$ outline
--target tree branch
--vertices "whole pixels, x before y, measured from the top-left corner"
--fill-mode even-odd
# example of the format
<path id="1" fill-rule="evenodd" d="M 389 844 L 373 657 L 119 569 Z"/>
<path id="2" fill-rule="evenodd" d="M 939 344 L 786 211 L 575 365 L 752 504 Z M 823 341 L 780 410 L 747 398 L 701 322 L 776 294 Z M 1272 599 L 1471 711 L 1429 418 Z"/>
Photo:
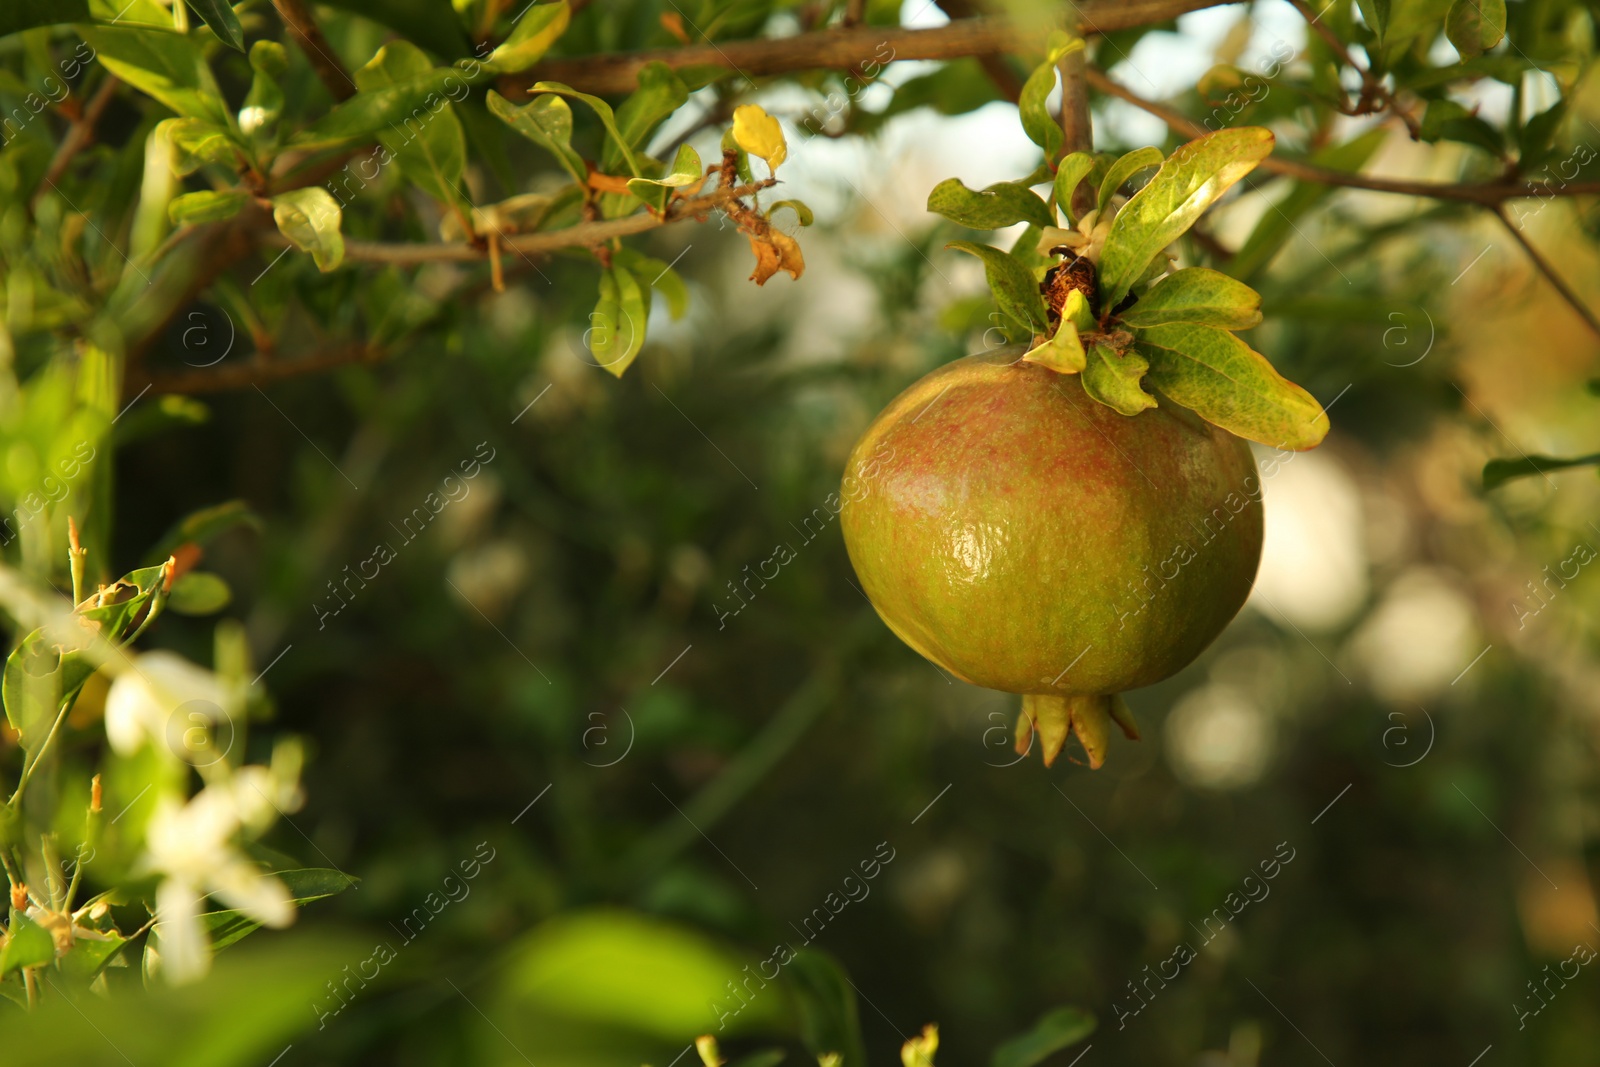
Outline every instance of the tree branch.
<path id="1" fill-rule="evenodd" d="M 501 79 L 502 92 L 524 91 L 538 80 L 557 80 L 583 91 L 603 95 L 622 95 L 635 89 L 640 69 L 652 62 L 661 62 L 674 69 L 692 66 L 715 66 L 733 70 L 749 78 L 813 69 L 850 69 L 876 57 L 877 51 L 888 45 L 895 60 L 944 60 L 1004 52 L 1038 52 L 1042 38 L 1037 26 L 997 15 L 959 20 L 934 28 L 859 26 L 831 29 L 781 38 L 712 42 L 681 48 L 563 58 L 538 64 L 529 72 Z M 1188 12 L 1241 0 L 1080 0 L 1071 6 L 1081 34 L 1101 33 L 1162 22 Z"/>
<path id="2" fill-rule="evenodd" d="M 77 154 L 93 141 L 96 124 L 114 97 L 117 88 L 122 84 L 116 76 L 108 74 L 70 128 L 52 157 L 35 193 L 34 199 L 35 205 L 47 186 L 53 187 L 66 171 Z"/>
<path id="3" fill-rule="evenodd" d="M 324 85 L 337 102 L 346 100 L 356 92 L 355 83 L 316 23 L 305 0 L 273 0 L 274 5 L 286 27 L 294 38 Z"/>
<path id="4" fill-rule="evenodd" d="M 1600 181 L 1570 182 L 1558 185 L 1542 182 L 1506 181 L 1466 183 L 1448 183 L 1390 179 L 1336 170 L 1297 160 L 1274 155 L 1261 161 L 1259 168 L 1304 181 L 1371 191 L 1470 203 L 1493 207 L 1507 200 L 1519 198 L 1588 195 L 1600 193 Z M 1098 90 L 1123 100 L 1161 119 L 1173 130 L 1191 138 L 1211 132 L 1175 109 L 1140 97 L 1113 81 L 1101 70 L 1092 67 L 1086 72 L 1089 83 Z"/>
<path id="5" fill-rule="evenodd" d="M 1596 335 L 1600 337 L 1600 320 L 1575 291 L 1565 281 L 1529 240 L 1520 226 L 1513 223 L 1502 206 L 1497 205 L 1492 211 L 1512 236 L 1521 246 L 1534 265 L 1560 295 L 1587 324 Z"/>
<path id="6" fill-rule="evenodd" d="M 644 212 L 620 218 L 583 223 L 553 231 L 507 235 L 500 241 L 503 252 L 525 255 L 541 254 L 572 247 L 594 246 L 614 238 L 645 232 L 684 219 L 704 216 L 713 209 L 776 184 L 776 179 L 766 178 L 749 184 L 717 190 L 711 193 L 678 201 L 670 205 L 663 217 Z M 396 265 L 413 265 L 430 262 L 475 262 L 487 258 L 487 249 L 464 243 L 390 243 L 346 239 L 345 260 Z M 288 241 L 274 231 L 262 235 L 262 242 L 275 247 L 287 247 Z"/>
<path id="7" fill-rule="evenodd" d="M 388 354 L 385 350 L 361 342 L 341 345 L 295 360 L 280 360 L 258 357 L 213 370 L 131 375 L 124 386 L 124 396 L 130 391 L 137 393 L 147 388 L 154 394 L 178 393 L 187 395 L 218 392 L 267 384 L 299 376 L 322 373 L 339 367 L 357 363 L 370 364 L 381 362 Z"/>

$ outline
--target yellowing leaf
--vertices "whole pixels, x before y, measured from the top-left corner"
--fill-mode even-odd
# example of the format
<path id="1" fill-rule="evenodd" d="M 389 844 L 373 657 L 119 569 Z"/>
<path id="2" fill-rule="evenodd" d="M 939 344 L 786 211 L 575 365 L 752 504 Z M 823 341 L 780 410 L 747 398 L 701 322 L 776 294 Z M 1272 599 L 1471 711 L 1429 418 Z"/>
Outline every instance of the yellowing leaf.
<path id="1" fill-rule="evenodd" d="M 319 270 L 325 272 L 335 269 L 343 261 L 344 241 L 340 230 L 342 214 L 339 204 L 323 187 L 313 186 L 281 194 L 273 198 L 274 219 L 280 231 L 295 247 L 311 253 Z"/>
<path id="2" fill-rule="evenodd" d="M 1150 357 L 1149 379 L 1153 385 L 1177 403 L 1189 408 L 1206 420 L 1241 437 L 1281 449 L 1304 450 L 1317 446 L 1329 430 L 1329 419 L 1321 405 L 1305 390 L 1282 377 L 1265 358 L 1227 330 L 1197 324 L 1179 323 L 1138 330 L 1139 347 Z"/>
<path id="3" fill-rule="evenodd" d="M 799 279 L 804 272 L 805 266 L 799 244 L 792 238 L 778 229 L 771 229 L 763 235 L 748 234 L 752 249 L 758 260 L 750 279 L 761 285 L 780 270 L 787 272 L 794 279 Z"/>
<path id="4" fill-rule="evenodd" d="M 1064 320 L 1052 338 L 1029 351 L 1023 358 L 1028 361 L 1045 367 L 1058 373 L 1071 374 L 1082 372 L 1086 365 L 1086 355 L 1077 329 L 1072 322 Z"/>
<path id="5" fill-rule="evenodd" d="M 741 149 L 766 161 L 770 171 L 774 172 L 787 158 L 786 142 L 779 122 L 758 105 L 746 104 L 738 107 L 734 110 L 732 133 L 734 139 Z"/>

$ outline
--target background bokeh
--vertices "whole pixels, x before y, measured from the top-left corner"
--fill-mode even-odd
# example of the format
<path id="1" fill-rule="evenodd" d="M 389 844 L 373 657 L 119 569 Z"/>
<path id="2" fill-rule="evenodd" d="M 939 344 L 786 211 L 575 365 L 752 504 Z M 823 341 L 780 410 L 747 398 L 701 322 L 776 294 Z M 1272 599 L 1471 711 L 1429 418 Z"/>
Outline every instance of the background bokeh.
<path id="1" fill-rule="evenodd" d="M 1115 743 L 1102 771 L 1011 752 L 1017 698 L 953 682 L 891 636 L 860 592 L 827 507 L 850 445 L 883 403 L 935 365 L 985 346 L 982 271 L 942 248 L 962 233 L 921 210 L 928 188 L 952 174 L 975 186 L 1024 174 L 1038 161 L 1007 103 L 949 115 L 906 109 L 859 138 L 792 137 L 785 189 L 813 205 L 805 278 L 750 286 L 745 241 L 714 223 L 664 230 L 639 246 L 689 279 L 693 310 L 671 323 L 658 299 L 645 352 L 621 382 L 597 369 L 582 342 L 594 268 L 562 256 L 517 271 L 507 293 L 451 297 L 454 267 L 429 267 L 382 292 L 303 268 L 263 283 L 297 287 L 312 309 L 277 344 L 310 346 L 320 326 L 432 316 L 431 326 L 385 364 L 201 397 L 208 416 L 129 436 L 115 454 L 116 558 L 132 567 L 180 514 L 240 498 L 263 520 L 214 541 L 205 562 L 228 581 L 275 706 L 250 743 L 290 733 L 307 739 L 306 805 L 270 839 L 274 849 L 359 876 L 360 888 L 308 907 L 293 933 L 259 937 L 218 959 L 229 1012 L 248 1012 L 267 981 L 225 986 L 234 966 L 294 971 L 289 1011 L 305 1015 L 281 1064 L 665 1064 L 739 1003 L 727 985 L 783 943 L 813 947 L 726 1021 L 724 1049 L 797 1048 L 794 1034 L 858 1021 L 867 1063 L 886 1063 L 928 1021 L 940 1025 L 940 1063 L 975 1064 L 1049 1010 L 1068 1004 L 1099 1017 L 1084 1064 L 1582 1064 L 1600 1047 L 1600 977 L 1541 984 L 1580 945 L 1597 946 L 1600 564 L 1546 585 L 1559 563 L 1600 547 L 1600 485 L 1589 468 L 1480 489 L 1484 461 L 1523 453 L 1576 454 L 1597 448 L 1596 340 L 1486 212 L 1345 189 L 1320 199 L 1252 275 L 1268 314 L 1253 343 L 1331 408 L 1334 432 L 1314 453 L 1262 451 L 1268 546 L 1252 601 L 1210 650 L 1173 679 L 1129 696 L 1145 739 Z M 1100 58 L 1115 78 L 1153 98 L 1182 94 L 1221 56 L 1248 69 L 1280 42 L 1305 49 L 1304 21 L 1285 3 L 1199 12 Z M 1590 303 L 1600 301 L 1591 206 L 1553 201 L 1524 230 Z M 1368 166 L 1385 174 L 1451 177 L 1473 149 L 1416 145 L 1392 128 Z M 1205 224 L 1211 238 L 1236 248 L 1283 196 L 1264 175 Z M 1116 100 L 1096 102 L 1097 148 L 1171 142 L 1160 123 Z M 396 528 L 474 455 L 482 470 L 414 541 Z M 146 642 L 209 661 L 213 620 L 168 617 Z M 193 346 L 234 328 L 226 308 L 205 304 L 167 338 L 174 367 Z M 330 589 L 383 542 L 396 556 L 340 606 Z M 380 943 L 397 950 L 369 987 L 333 991 Z M 762 99 L 773 113 L 794 118 L 816 99 L 793 85 Z M 1592 94 L 1574 94 L 1573 142 L 1594 139 Z M 1513 106 L 1507 86 L 1478 83 L 1484 113 Z M 736 600 L 781 544 L 794 558 Z M 1184 943 L 1197 951 L 1170 982 L 1156 974 Z M 901 85 L 935 65 L 899 64 L 886 80 Z M 910 3 L 909 24 L 942 21 L 938 8 Z M 881 110 L 893 94 L 877 85 L 859 105 Z"/>

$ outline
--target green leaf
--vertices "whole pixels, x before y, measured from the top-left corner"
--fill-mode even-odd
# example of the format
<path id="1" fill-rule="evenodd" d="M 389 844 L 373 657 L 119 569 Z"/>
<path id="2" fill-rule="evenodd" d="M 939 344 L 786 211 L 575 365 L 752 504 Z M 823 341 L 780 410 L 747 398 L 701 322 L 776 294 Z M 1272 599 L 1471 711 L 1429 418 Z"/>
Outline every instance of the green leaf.
<path id="1" fill-rule="evenodd" d="M 1333 191 L 1333 186 L 1315 183 L 1297 182 L 1275 207 L 1265 212 L 1244 244 L 1226 265 L 1227 273 L 1246 282 L 1270 261 L 1296 231 L 1294 222 L 1313 209 Z M 1388 137 L 1388 131 L 1380 127 L 1344 144 L 1326 147 L 1313 155 L 1310 160 L 1317 165 L 1345 172 L 1358 172 Z"/>
<path id="2" fill-rule="evenodd" d="M 1076 325 L 1064 318 L 1053 337 L 1024 354 L 1024 359 L 1060 373 L 1069 374 L 1080 373 L 1085 370 L 1087 359 Z M 1082 294 L 1074 291 L 1073 295 L 1082 300 Z"/>
<path id="3" fill-rule="evenodd" d="M 679 320 L 687 313 L 689 306 L 689 291 L 681 276 L 667 263 L 640 253 L 630 248 L 625 247 L 613 252 L 613 262 L 625 268 L 637 279 L 649 279 L 649 286 L 664 297 L 671 320 Z"/>
<path id="4" fill-rule="evenodd" d="M 251 85 L 238 116 L 240 130 L 247 136 L 265 135 L 281 115 L 285 100 L 277 79 L 287 68 L 286 50 L 277 42 L 263 39 L 254 42 L 248 55 L 253 72 Z"/>
<path id="5" fill-rule="evenodd" d="M 465 132 L 449 101 L 434 94 L 397 126 L 392 124 L 378 134 L 378 139 L 398 160 L 403 174 L 429 195 L 444 204 L 468 205 L 462 182 L 466 161 Z M 355 82 L 361 91 L 375 91 L 398 86 L 413 80 L 426 78 L 433 69 L 431 61 L 417 46 L 399 39 L 383 46 L 367 64 L 354 73 Z"/>
<path id="6" fill-rule="evenodd" d="M 327 6 L 356 13 L 398 32 L 411 41 L 447 58 L 462 58 L 470 55 L 472 46 L 452 5 L 434 0 L 322 0 Z"/>
<path id="7" fill-rule="evenodd" d="M 90 16 L 87 0 L 6 0 L 5 4 L 0 4 L 0 38 L 35 27 L 70 22 L 87 21 Z"/>
<path id="8" fill-rule="evenodd" d="M 183 518 L 167 531 L 146 556 L 147 566 L 162 562 L 182 545 L 191 543 L 203 547 L 220 534 L 235 527 L 243 526 L 256 531 L 262 530 L 262 521 L 243 500 L 234 500 L 195 511 Z"/>
<path id="9" fill-rule="evenodd" d="M 1029 139 L 1043 149 L 1046 159 L 1052 159 L 1061 148 L 1063 141 L 1063 133 L 1058 122 L 1049 112 L 1045 101 L 1057 85 L 1057 68 L 1055 59 L 1048 59 L 1034 70 L 1025 83 L 1018 99 L 1018 104 L 1022 126 Z"/>
<path id="10" fill-rule="evenodd" d="M 608 103 L 596 96 L 580 92 L 559 82 L 539 81 L 529 90 L 530 94 L 550 93 L 581 100 L 593 109 L 607 131 L 611 136 L 634 177 L 643 177 L 642 172 L 630 144 L 619 129 L 613 110 Z"/>
<path id="11" fill-rule="evenodd" d="M 1381 43 L 1385 35 L 1390 9 L 1390 0 L 1357 0 L 1362 15 Z"/>
<path id="12" fill-rule="evenodd" d="M 1056 1052 L 1087 1038 L 1096 1029 L 1096 1019 L 1091 1013 L 1074 1007 L 1061 1007 L 1047 1013 L 1029 1030 L 1006 1041 L 996 1049 L 990 1060 L 990 1067 L 1034 1067 Z"/>
<path id="13" fill-rule="evenodd" d="M 1137 193 L 1120 209 L 1107 238 L 1098 268 L 1102 308 L 1115 307 L 1161 251 L 1190 228 L 1205 210 L 1272 151 L 1274 140 L 1272 132 L 1262 127 L 1242 127 L 1209 134 L 1177 148 L 1147 185 Z"/>
<path id="14" fill-rule="evenodd" d="M 1176 402 L 1235 435 L 1281 449 L 1303 450 L 1315 447 L 1329 431 L 1329 420 L 1319 403 L 1305 390 L 1283 378 L 1266 359 L 1228 331 L 1200 325 L 1173 324 L 1137 331 L 1138 343 L 1150 360 L 1149 382 Z"/>
<path id="15" fill-rule="evenodd" d="M 173 170 L 180 175 L 187 175 L 207 164 L 215 164 L 234 169 L 241 157 L 241 148 L 225 128 L 216 124 L 193 118 L 166 119 L 161 124 L 174 150 Z"/>
<path id="16" fill-rule="evenodd" d="M 1492 490 L 1514 479 L 1581 466 L 1600 465 L 1600 452 L 1594 454 L 1569 458 L 1560 458 L 1537 454 L 1513 459 L 1505 458 L 1490 460 L 1483 469 L 1482 478 L 1484 491 Z"/>
<path id="17" fill-rule="evenodd" d="M 213 614 L 221 610 L 231 602 L 231 591 L 226 581 L 216 574 L 205 572 L 192 571 L 184 574 L 173 583 L 167 607 L 177 614 L 188 616 L 204 616 Z"/>
<path id="18" fill-rule="evenodd" d="M 365 140 L 386 129 L 404 138 L 404 125 L 409 121 L 427 125 L 427 120 L 453 99 L 463 99 L 471 82 L 462 71 L 453 67 L 433 67 L 423 72 L 395 81 L 381 88 L 360 91 L 290 139 L 291 146 L 309 149 L 329 148 Z"/>
<path id="19" fill-rule="evenodd" d="M 1156 282 L 1132 307 L 1118 316 L 1127 326 L 1150 327 L 1172 323 L 1196 323 L 1231 330 L 1249 329 L 1261 322 L 1260 295 L 1247 285 L 1215 270 L 1196 267 L 1181 269 Z"/>
<path id="20" fill-rule="evenodd" d="M 801 227 L 811 226 L 814 222 L 814 214 L 807 204 L 797 199 L 785 199 L 774 202 L 765 214 L 770 221 L 773 215 L 781 208 L 788 208 L 793 211 Z"/>
<path id="21" fill-rule="evenodd" d="M 928 196 L 927 209 L 969 228 L 981 230 L 1001 229 L 1019 222 L 1029 222 L 1042 227 L 1055 225 L 1056 220 L 1043 199 L 1019 182 L 1002 182 L 991 185 L 980 191 L 969 189 L 958 178 L 950 178 L 937 184 Z"/>
<path id="22" fill-rule="evenodd" d="M 1036 335 L 1045 332 L 1047 321 L 1045 306 L 1032 273 L 1013 255 L 992 247 L 964 241 L 955 241 L 946 246 L 978 257 L 984 263 L 987 281 L 1002 312 L 1018 325 Z"/>
<path id="23" fill-rule="evenodd" d="M 1419 125 L 1419 136 L 1424 142 L 1435 143 L 1444 136 L 1446 123 L 1467 117 L 1471 114 L 1465 106 L 1454 100 L 1445 97 L 1428 101 L 1423 117 Z"/>
<path id="24" fill-rule="evenodd" d="M 633 178 L 627 182 L 628 190 L 659 213 L 663 211 L 673 190 L 695 184 L 704 177 L 703 164 L 697 151 L 690 145 L 684 144 L 679 147 L 672 167 L 667 175 L 659 179 Z M 547 97 L 543 99 L 560 99 L 557 97 Z"/>
<path id="25" fill-rule="evenodd" d="M 1059 164 L 1054 182 L 1054 197 L 1057 208 L 1074 225 L 1077 221 L 1078 217 L 1072 206 L 1073 197 L 1078 185 L 1095 169 L 1096 163 L 1093 154 L 1085 152 L 1073 152 L 1064 157 Z"/>
<path id="26" fill-rule="evenodd" d="M 81 24 L 77 30 L 95 51 L 98 59 L 110 72 L 180 115 L 204 120 L 220 127 L 229 128 L 231 117 L 205 58 L 199 41 L 187 36 L 150 29 L 98 24 Z"/>
<path id="27" fill-rule="evenodd" d="M 201 191 L 183 194 L 173 199 L 168 206 L 169 219 L 176 225 L 193 225 L 224 220 L 235 216 L 252 201 L 250 194 L 241 190 Z"/>
<path id="28" fill-rule="evenodd" d="M 359 879 L 337 870 L 321 868 L 304 868 L 269 872 L 283 883 L 293 903 L 300 906 L 335 895 L 356 885 Z M 261 924 L 237 910 L 227 909 L 201 914 L 200 921 L 210 935 L 212 951 L 218 951 L 235 943 L 260 928 Z"/>
<path id="29" fill-rule="evenodd" d="M 316 186 L 289 191 L 273 198 L 274 219 L 280 231 L 297 248 L 311 253 L 319 270 L 325 272 L 333 270 L 341 264 L 344 253 L 344 241 L 340 230 L 342 215 L 339 205 L 324 187 Z"/>
<path id="30" fill-rule="evenodd" d="M 637 355 L 644 341 L 648 312 L 642 289 L 629 270 L 614 265 L 601 273 L 598 303 L 590 317 L 591 324 L 587 338 L 590 350 L 599 364 L 610 373 L 620 379 Z"/>
<path id="31" fill-rule="evenodd" d="M 244 53 L 244 39 L 242 26 L 231 5 L 224 0 L 187 0 L 188 7 L 199 15 L 206 24 L 223 44 L 239 52 Z"/>
<path id="32" fill-rule="evenodd" d="M 570 20 L 570 9 L 565 2 L 549 4 L 538 4 L 527 10 L 519 17 L 509 37 L 491 52 L 485 65 L 498 74 L 514 73 L 527 69 L 537 63 L 566 30 Z"/>
<path id="33" fill-rule="evenodd" d="M 1098 209 L 1103 212 L 1115 194 L 1130 178 L 1144 170 L 1162 165 L 1164 157 L 1159 148 L 1152 146 L 1133 150 L 1121 156 L 1112 164 L 1100 186 L 1098 197 Z"/>
<path id="34" fill-rule="evenodd" d="M 549 151 L 580 186 L 587 182 L 587 171 L 583 158 L 569 146 L 574 122 L 569 104 L 558 95 L 541 95 L 520 109 L 491 89 L 485 96 L 489 111 L 516 131 Z"/>
<path id="35" fill-rule="evenodd" d="M 652 62 L 645 65 L 638 74 L 637 88 L 616 110 L 616 123 L 621 136 L 631 148 L 642 148 L 650 135 L 661 123 L 687 102 L 689 91 L 681 77 L 664 63 Z M 612 173 L 625 157 L 615 141 L 607 143 L 602 152 L 601 169 Z"/>
<path id="36" fill-rule="evenodd" d="M 1472 58 L 1495 47 L 1505 35 L 1507 15 L 1505 0 L 1454 0 L 1446 19 L 1446 36 L 1464 58 Z"/>
<path id="37" fill-rule="evenodd" d="M 1519 166 L 1525 174 L 1543 162 L 1551 153 L 1551 146 L 1560 130 L 1567 113 L 1569 101 L 1563 97 L 1548 109 L 1533 116 L 1524 124 L 1519 139 Z"/>
<path id="38" fill-rule="evenodd" d="M 4 947 L 0 951 L 0 977 L 22 967 L 42 966 L 55 960 L 55 943 L 50 933 L 14 907 L 10 912 L 8 934 Z"/>
<path id="39" fill-rule="evenodd" d="M 798 1014 L 801 1041 L 814 1056 L 838 1053 L 842 1067 L 867 1067 L 862 1044 L 855 990 L 842 966 L 828 954 L 812 949 L 800 949 L 783 971 L 793 992 Z"/>
<path id="40" fill-rule="evenodd" d="M 1140 387 L 1140 382 L 1149 369 L 1149 364 L 1144 357 L 1132 349 L 1120 354 L 1108 344 L 1096 343 L 1089 347 L 1086 364 L 1082 377 L 1083 390 L 1093 399 L 1127 416 L 1137 415 L 1142 411 L 1156 406 L 1157 401 Z"/>

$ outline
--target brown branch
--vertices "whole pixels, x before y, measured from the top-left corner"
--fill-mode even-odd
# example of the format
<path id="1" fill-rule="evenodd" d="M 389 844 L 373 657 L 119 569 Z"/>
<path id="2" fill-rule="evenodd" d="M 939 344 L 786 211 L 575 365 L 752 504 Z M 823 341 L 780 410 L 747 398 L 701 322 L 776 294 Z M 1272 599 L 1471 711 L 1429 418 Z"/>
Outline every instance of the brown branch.
<path id="1" fill-rule="evenodd" d="M 351 364 L 374 364 L 386 359 L 388 352 L 360 342 L 341 345 L 303 358 L 285 361 L 258 357 L 214 370 L 203 370 L 131 376 L 123 391 L 137 394 L 146 389 L 157 395 L 170 393 L 189 394 L 211 393 L 268 384 L 295 377 L 321 373 Z"/>
<path id="2" fill-rule="evenodd" d="M 614 238 L 645 232 L 684 219 L 703 216 L 711 211 L 776 184 L 774 179 L 769 178 L 743 185 L 724 189 L 673 203 L 662 217 L 644 212 L 620 218 L 582 223 L 554 231 L 505 236 L 500 244 L 503 252 L 527 256 L 551 252 L 567 248 L 593 246 Z M 426 244 L 422 243 L 389 243 L 346 239 L 345 259 L 349 261 L 381 263 L 392 265 L 414 265 L 429 262 L 473 262 L 483 260 L 488 254 L 487 249 L 465 243 Z M 286 247 L 288 242 L 281 234 L 271 232 L 262 234 L 261 241 L 274 247 Z"/>
<path id="3" fill-rule="evenodd" d="M 1336 170 L 1297 160 L 1274 155 L 1260 162 L 1261 169 L 1304 181 L 1378 192 L 1470 203 L 1493 207 L 1505 201 L 1518 198 L 1587 195 L 1600 193 L 1600 181 L 1570 182 L 1558 185 L 1543 182 L 1501 181 L 1466 183 L 1448 183 L 1390 179 Z M 1161 119 L 1173 130 L 1191 138 L 1203 136 L 1210 131 L 1173 108 L 1138 96 L 1110 79 L 1103 71 L 1090 67 L 1087 72 L 1088 81 L 1095 89 L 1123 100 Z"/>
<path id="4" fill-rule="evenodd" d="M 48 164 L 47 169 L 34 195 L 34 204 L 42 196 L 45 188 L 54 186 L 64 174 L 77 154 L 92 143 L 97 122 L 114 98 L 116 89 L 122 84 L 116 76 L 108 74 L 79 116 L 74 121 Z"/>
<path id="5" fill-rule="evenodd" d="M 1360 74 L 1362 81 L 1361 101 L 1353 107 L 1339 107 L 1340 112 L 1351 115 L 1369 114 L 1378 108 L 1371 107 L 1370 100 L 1375 97 L 1405 124 L 1413 140 L 1420 140 L 1420 125 L 1415 116 L 1401 107 L 1397 98 L 1372 72 L 1371 68 L 1358 63 L 1345 44 L 1327 24 L 1320 21 L 1320 15 L 1312 10 L 1306 0 L 1289 0 L 1292 5 L 1338 57 Z"/>
<path id="6" fill-rule="evenodd" d="M 346 100 L 356 92 L 355 83 L 315 21 L 306 0 L 272 0 L 286 28 L 294 38 L 324 85 L 337 102 Z"/>
<path id="7" fill-rule="evenodd" d="M 1497 205 L 1492 211 L 1522 248 L 1537 269 L 1560 295 L 1587 324 L 1596 335 L 1600 337 L 1600 320 L 1575 291 L 1566 282 L 1528 239 L 1521 227 L 1511 221 L 1503 207 Z"/>
<path id="8" fill-rule="evenodd" d="M 1023 79 L 1010 64 L 1004 53 L 986 53 L 973 57 L 1004 99 L 1014 103 L 1019 99 L 1024 83 Z M 936 5 L 953 20 L 972 18 L 985 14 L 977 0 L 935 0 Z"/>
<path id="9" fill-rule="evenodd" d="M 925 29 L 867 26 L 837 28 L 781 38 L 712 42 L 680 48 L 565 58 L 540 63 L 529 72 L 502 79 L 502 90 L 508 97 L 540 80 L 556 80 L 586 92 L 616 96 L 634 90 L 640 70 L 650 62 L 661 62 L 674 69 L 692 66 L 722 66 L 751 78 L 801 70 L 854 68 L 885 46 L 892 48 L 894 59 L 944 60 L 1005 52 L 1038 53 L 1043 38 L 1037 26 L 999 16 L 983 16 Z M 1163 22 L 1187 12 L 1240 0 L 1080 0 L 1072 6 L 1082 34 L 1100 33 Z"/>

